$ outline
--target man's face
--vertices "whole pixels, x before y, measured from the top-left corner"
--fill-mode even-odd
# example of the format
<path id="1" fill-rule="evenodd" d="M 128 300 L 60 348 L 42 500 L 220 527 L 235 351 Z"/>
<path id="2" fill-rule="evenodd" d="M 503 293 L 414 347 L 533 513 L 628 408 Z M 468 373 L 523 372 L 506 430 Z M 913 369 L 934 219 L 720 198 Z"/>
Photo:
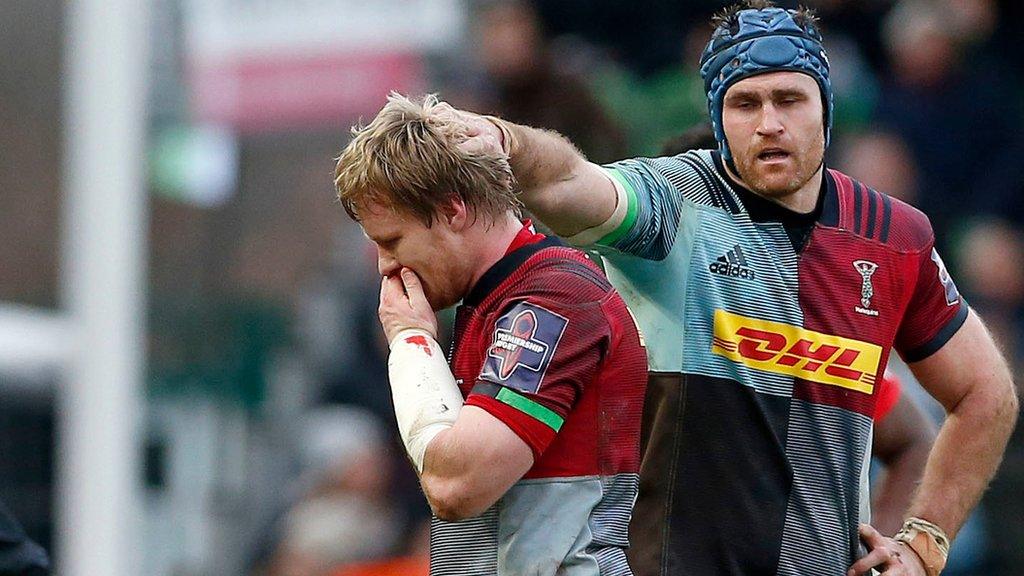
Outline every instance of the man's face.
<path id="1" fill-rule="evenodd" d="M 466 270 L 467 257 L 461 235 L 451 227 L 443 215 L 428 228 L 418 217 L 395 210 L 390 207 L 374 203 L 363 207 L 359 212 L 360 223 L 367 237 L 376 245 L 378 253 L 378 269 L 382 277 L 397 275 L 403 267 L 410 268 L 420 277 L 427 300 L 435 311 L 450 307 L 463 298 L 469 281 Z"/>
<path id="2" fill-rule="evenodd" d="M 785 71 L 762 74 L 741 80 L 730 87 L 724 96 L 722 116 L 723 128 L 739 176 L 752 191 L 769 198 L 781 198 L 796 192 L 819 170 L 824 154 L 824 132 L 823 105 L 819 87 L 812 77 L 798 72 Z"/>

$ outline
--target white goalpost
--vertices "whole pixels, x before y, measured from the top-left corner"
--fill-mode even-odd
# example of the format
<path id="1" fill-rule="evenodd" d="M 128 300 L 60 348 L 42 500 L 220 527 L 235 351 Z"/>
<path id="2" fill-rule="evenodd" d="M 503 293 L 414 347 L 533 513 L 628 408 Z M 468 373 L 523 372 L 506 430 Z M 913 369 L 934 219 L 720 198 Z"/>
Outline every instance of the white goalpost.
<path id="1" fill-rule="evenodd" d="M 52 373 L 57 375 L 57 458 L 55 555 L 59 560 L 56 573 L 68 576 L 122 576 L 140 573 L 142 533 L 140 494 L 140 430 L 145 343 L 144 304 L 146 234 L 145 149 L 148 61 L 148 2 L 141 0 L 68 0 L 67 8 L 64 80 L 64 141 L 61 287 L 62 311 L 45 311 L 19 305 L 0 303 L 0 372 L 11 380 Z"/>

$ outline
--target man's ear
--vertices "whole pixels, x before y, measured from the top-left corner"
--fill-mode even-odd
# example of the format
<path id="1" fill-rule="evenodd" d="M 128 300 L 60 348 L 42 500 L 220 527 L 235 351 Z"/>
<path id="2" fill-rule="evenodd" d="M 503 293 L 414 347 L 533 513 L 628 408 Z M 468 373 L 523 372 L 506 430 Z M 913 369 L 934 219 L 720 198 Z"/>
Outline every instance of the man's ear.
<path id="1" fill-rule="evenodd" d="M 470 225 L 470 219 L 468 213 L 468 209 L 462 198 L 457 195 L 453 194 L 441 208 L 440 215 L 446 225 L 454 231 L 460 232 Z"/>

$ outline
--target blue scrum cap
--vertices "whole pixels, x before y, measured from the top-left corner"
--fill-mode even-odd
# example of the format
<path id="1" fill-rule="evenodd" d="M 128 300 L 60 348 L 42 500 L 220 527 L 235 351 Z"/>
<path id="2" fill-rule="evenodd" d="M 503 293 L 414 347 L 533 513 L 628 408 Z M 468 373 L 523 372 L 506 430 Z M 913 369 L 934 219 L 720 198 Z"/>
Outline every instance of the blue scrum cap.
<path id="1" fill-rule="evenodd" d="M 820 88 L 825 109 L 824 126 L 825 146 L 828 146 L 833 113 L 833 96 L 829 75 L 829 64 L 820 33 L 809 18 L 800 18 L 797 11 L 774 7 L 742 9 L 730 17 L 723 18 L 716 28 L 701 57 L 701 76 L 703 80 L 714 134 L 723 155 L 727 160 L 731 159 L 722 124 L 722 108 L 724 96 L 729 87 L 740 80 L 759 74 L 780 71 L 795 71 L 807 74 L 816 80 Z"/>

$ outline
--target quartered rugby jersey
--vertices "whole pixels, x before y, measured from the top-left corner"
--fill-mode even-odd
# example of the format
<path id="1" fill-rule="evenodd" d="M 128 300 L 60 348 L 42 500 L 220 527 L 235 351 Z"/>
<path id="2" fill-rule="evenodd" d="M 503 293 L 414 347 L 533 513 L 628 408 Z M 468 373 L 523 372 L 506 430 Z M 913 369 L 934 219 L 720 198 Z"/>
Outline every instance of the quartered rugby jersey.
<path id="1" fill-rule="evenodd" d="M 550 238 L 524 244 L 523 232 L 511 251 L 482 277 L 457 310 L 451 366 L 468 405 L 483 408 L 514 431 L 534 452 L 534 466 L 480 517 L 451 523 L 434 518 L 431 527 L 431 575 L 436 576 L 557 574 L 570 576 L 631 575 L 625 557 L 630 517 L 638 487 L 640 422 L 647 379 L 646 354 L 633 318 L 600 269 L 581 252 Z"/>
<path id="2" fill-rule="evenodd" d="M 967 310 L 933 246 L 933 233 L 925 215 L 836 171 L 827 169 L 816 215 L 801 223 L 799 216 L 730 183 L 715 151 L 692 151 L 673 158 L 626 160 L 606 167 L 629 209 L 624 223 L 603 239 L 608 275 L 635 314 L 646 339 L 651 369 L 642 436 L 641 488 L 631 531 L 630 561 L 635 574 L 842 576 L 858 554 L 857 523 L 869 520 L 868 473 L 872 425 L 883 370 L 893 347 L 908 361 L 921 360 L 940 348 L 965 321 Z"/>

